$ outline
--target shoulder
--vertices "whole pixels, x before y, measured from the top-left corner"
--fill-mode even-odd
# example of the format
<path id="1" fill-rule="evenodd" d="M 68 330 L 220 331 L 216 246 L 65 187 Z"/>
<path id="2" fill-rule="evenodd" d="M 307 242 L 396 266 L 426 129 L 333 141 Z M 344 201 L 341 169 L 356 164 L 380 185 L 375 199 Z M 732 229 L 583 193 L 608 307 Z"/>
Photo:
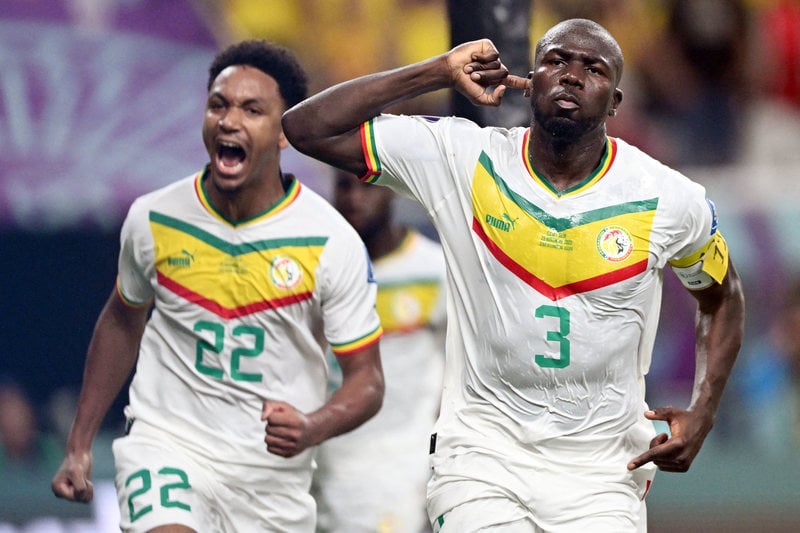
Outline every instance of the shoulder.
<path id="1" fill-rule="evenodd" d="M 190 199 L 197 194 L 195 185 L 198 181 L 202 172 L 198 172 L 180 179 L 165 186 L 142 195 L 136 198 L 131 206 L 130 211 L 145 210 L 153 208 L 157 206 L 168 206 L 172 205 L 177 201 Z"/>
<path id="2" fill-rule="evenodd" d="M 450 116 L 418 115 L 405 115 L 383 114 L 376 117 L 371 121 L 373 126 L 383 129 L 399 130 L 400 129 L 425 129 L 436 132 L 443 132 L 457 131 L 463 133 L 478 133 L 485 130 L 494 129 L 482 127 L 470 120 L 462 117 Z"/>
<path id="3" fill-rule="evenodd" d="M 676 171 L 634 145 L 620 138 L 608 137 L 615 148 L 615 162 L 633 165 L 660 170 L 666 172 L 676 172 Z"/>
<path id="4" fill-rule="evenodd" d="M 299 219 L 298 223 L 305 227 L 313 233 L 322 233 L 333 239 L 354 240 L 361 244 L 361 240 L 355 230 L 335 208 L 332 204 L 318 193 L 306 186 L 302 185 L 298 200 L 298 209 L 295 215 Z"/>
<path id="5" fill-rule="evenodd" d="M 328 222 L 336 226 L 343 225 L 349 225 L 341 214 L 335 209 L 331 203 L 320 194 L 303 184 L 301 184 L 298 199 L 299 207 L 303 208 L 303 216 L 311 216 Z"/>
<path id="6" fill-rule="evenodd" d="M 659 189 L 662 194 L 668 194 L 683 195 L 688 194 L 705 195 L 705 188 L 700 184 L 678 170 L 667 165 L 651 156 L 637 147 L 619 138 L 611 138 L 616 150 L 613 163 L 617 170 L 633 175 L 636 179 Z"/>

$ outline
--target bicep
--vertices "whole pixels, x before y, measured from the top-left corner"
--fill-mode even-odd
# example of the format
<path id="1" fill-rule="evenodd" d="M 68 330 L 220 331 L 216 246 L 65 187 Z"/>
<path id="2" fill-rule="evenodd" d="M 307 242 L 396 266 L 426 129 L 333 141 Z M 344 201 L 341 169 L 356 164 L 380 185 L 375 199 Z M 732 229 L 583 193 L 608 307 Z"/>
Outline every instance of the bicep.
<path id="1" fill-rule="evenodd" d="M 288 111 L 283 115 L 282 124 L 284 135 L 293 147 L 300 152 L 328 164 L 360 176 L 364 175 L 367 170 L 362 148 L 360 126 L 340 133 L 334 133 L 335 129 L 321 127 L 324 118 L 307 109 L 309 102 L 305 102 Z M 313 117 L 314 124 L 307 123 Z"/>
<path id="2" fill-rule="evenodd" d="M 343 380 L 343 384 L 346 384 L 348 380 L 360 375 L 371 381 L 378 378 L 382 383 L 382 368 L 380 354 L 379 343 L 376 342 L 360 350 L 344 355 L 338 355 L 337 360 L 342 371 Z"/>
<path id="3" fill-rule="evenodd" d="M 127 304 L 121 299 L 115 288 L 111 293 L 98 318 L 88 350 L 85 374 L 88 385 L 83 385 L 86 390 L 98 389 L 98 394 L 116 396 L 134 365 L 138 354 L 138 349 L 149 313 L 149 305 L 133 307 Z"/>
<path id="4" fill-rule="evenodd" d="M 97 327 L 98 333 L 105 332 L 116 337 L 124 338 L 128 337 L 138 342 L 142 334 L 149 315 L 151 301 L 138 305 L 133 305 L 125 301 L 115 286 L 109 296 L 99 318 Z"/>
<path id="5" fill-rule="evenodd" d="M 366 175 L 368 168 L 365 160 L 360 128 L 357 128 L 332 137 L 320 140 L 312 153 L 305 152 L 315 158 L 360 177 Z"/>

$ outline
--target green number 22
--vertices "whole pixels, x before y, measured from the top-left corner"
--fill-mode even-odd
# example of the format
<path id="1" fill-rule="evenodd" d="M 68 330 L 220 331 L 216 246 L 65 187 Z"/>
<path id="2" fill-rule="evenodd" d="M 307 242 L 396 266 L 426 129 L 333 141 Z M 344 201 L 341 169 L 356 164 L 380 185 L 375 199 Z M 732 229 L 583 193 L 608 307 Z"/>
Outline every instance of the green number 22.
<path id="1" fill-rule="evenodd" d="M 264 350 L 264 330 L 259 328 L 245 325 L 238 325 L 232 329 L 232 336 L 237 337 L 250 337 L 252 346 L 248 348 L 236 348 L 231 351 L 230 364 L 230 376 L 235 381 L 260 382 L 262 378 L 261 373 L 244 373 L 239 368 L 242 357 L 258 357 Z M 194 327 L 194 332 L 211 331 L 214 336 L 213 344 L 201 339 L 197 341 L 195 366 L 199 372 L 217 379 L 222 379 L 224 374 L 222 368 L 208 364 L 204 360 L 204 355 L 215 355 L 219 365 L 219 357 L 223 350 L 225 342 L 225 328 L 223 324 L 204 321 L 198 321 Z"/>
<path id="2" fill-rule="evenodd" d="M 161 478 L 172 476 L 176 477 L 178 481 L 161 485 L 159 491 L 159 499 L 162 507 L 175 507 L 188 511 L 192 510 L 188 504 L 172 499 L 169 492 L 178 489 L 191 489 L 187 474 L 183 470 L 175 468 L 165 467 L 157 471 Z M 150 491 L 153 485 L 151 472 L 147 469 L 142 469 L 129 476 L 125 483 L 126 488 L 127 487 L 138 480 L 141 485 L 139 488 L 131 492 L 127 502 L 131 521 L 132 523 L 153 510 L 153 506 L 149 504 L 141 507 L 137 509 L 134 503 L 134 499 Z"/>
<path id="3" fill-rule="evenodd" d="M 548 305 L 542 305 L 535 310 L 535 318 L 553 317 L 558 318 L 559 323 L 559 327 L 558 331 L 552 330 L 547 331 L 546 340 L 558 342 L 560 346 L 559 357 L 555 358 L 550 357 L 540 354 L 535 355 L 535 363 L 544 368 L 564 368 L 570 364 L 570 342 L 567 337 L 570 332 L 570 314 L 568 310 L 560 307 Z"/>

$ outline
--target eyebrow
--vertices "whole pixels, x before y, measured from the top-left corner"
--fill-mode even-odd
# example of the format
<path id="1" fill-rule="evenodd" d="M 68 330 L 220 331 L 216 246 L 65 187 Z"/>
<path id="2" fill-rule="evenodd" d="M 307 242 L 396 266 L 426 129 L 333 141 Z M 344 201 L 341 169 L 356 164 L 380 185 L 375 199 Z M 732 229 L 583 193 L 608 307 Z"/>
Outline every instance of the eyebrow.
<path id="1" fill-rule="evenodd" d="M 544 51 L 542 55 L 543 57 L 552 53 L 571 58 L 576 57 L 581 57 L 584 63 L 596 63 L 611 66 L 610 62 L 604 59 L 602 55 L 591 54 L 580 52 L 569 51 L 560 47 L 553 47 Z"/>
<path id="2" fill-rule="evenodd" d="M 243 106 L 255 104 L 263 105 L 265 101 L 263 98 L 257 97 L 251 97 L 238 104 Z M 226 103 L 230 103 L 231 100 L 218 91 L 214 91 L 209 94 L 209 99 L 216 97 L 226 102 Z"/>

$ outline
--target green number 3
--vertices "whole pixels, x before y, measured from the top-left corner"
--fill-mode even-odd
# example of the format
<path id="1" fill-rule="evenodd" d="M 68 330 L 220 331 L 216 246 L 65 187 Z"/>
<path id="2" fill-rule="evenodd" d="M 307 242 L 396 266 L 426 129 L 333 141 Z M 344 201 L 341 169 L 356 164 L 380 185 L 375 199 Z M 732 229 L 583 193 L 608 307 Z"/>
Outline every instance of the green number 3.
<path id="1" fill-rule="evenodd" d="M 568 310 L 560 307 L 547 305 L 542 305 L 536 309 L 535 314 L 536 318 L 554 317 L 559 319 L 559 331 L 551 330 L 547 331 L 546 341 L 554 341 L 559 343 L 559 358 L 548 357 L 541 354 L 535 354 L 535 363 L 544 368 L 564 368 L 570 364 L 570 342 L 567 337 L 570 332 L 570 314 Z"/>

